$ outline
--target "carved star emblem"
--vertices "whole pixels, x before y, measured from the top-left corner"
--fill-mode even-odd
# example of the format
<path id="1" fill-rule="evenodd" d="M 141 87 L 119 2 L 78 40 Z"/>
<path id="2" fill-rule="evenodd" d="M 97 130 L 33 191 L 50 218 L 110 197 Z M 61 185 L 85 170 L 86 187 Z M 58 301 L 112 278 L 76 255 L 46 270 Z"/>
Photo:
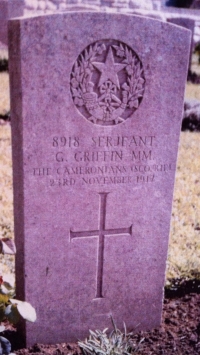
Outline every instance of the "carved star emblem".
<path id="1" fill-rule="evenodd" d="M 113 53 L 111 47 L 110 47 L 107 55 L 105 63 L 95 62 L 91 63 L 101 72 L 101 76 L 99 82 L 98 87 L 108 80 L 111 80 L 113 84 L 117 86 L 118 89 L 120 89 L 119 81 L 117 73 L 121 71 L 126 65 L 126 64 L 115 63 L 114 60 Z"/>

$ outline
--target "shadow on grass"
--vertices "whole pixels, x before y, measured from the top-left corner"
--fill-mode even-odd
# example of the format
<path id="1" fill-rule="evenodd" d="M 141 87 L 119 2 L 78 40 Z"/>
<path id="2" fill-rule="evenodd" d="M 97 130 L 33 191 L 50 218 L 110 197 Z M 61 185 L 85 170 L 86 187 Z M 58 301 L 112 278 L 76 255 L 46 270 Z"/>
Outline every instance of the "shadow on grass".
<path id="1" fill-rule="evenodd" d="M 8 113 L 4 115 L 0 114 L 0 120 L 2 120 L 6 122 L 10 122 L 11 120 L 10 116 L 10 112 L 8 112 Z"/>
<path id="2" fill-rule="evenodd" d="M 8 71 L 8 59 L 2 58 L 4 59 L 0 58 L 0 72 L 3 72 Z"/>
<path id="3" fill-rule="evenodd" d="M 170 284 L 170 285 L 165 287 L 165 297 L 169 299 L 174 298 L 178 298 L 183 297 L 189 294 L 193 293 L 200 294 L 200 278 L 188 279 L 181 278 L 179 279 L 173 279 L 169 280 Z"/>

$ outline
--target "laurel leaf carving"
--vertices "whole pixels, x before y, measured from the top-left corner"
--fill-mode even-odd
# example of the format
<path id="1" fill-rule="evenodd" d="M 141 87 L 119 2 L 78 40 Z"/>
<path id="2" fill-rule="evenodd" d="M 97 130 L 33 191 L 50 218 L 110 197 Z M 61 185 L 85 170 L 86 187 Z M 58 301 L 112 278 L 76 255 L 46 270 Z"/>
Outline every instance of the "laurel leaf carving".
<path id="1" fill-rule="evenodd" d="M 97 123 L 96 120 L 105 121 L 113 120 L 113 124 L 118 124 L 124 120 L 123 112 L 128 108 L 132 109 L 132 112 L 139 107 L 142 98 L 144 94 L 145 80 L 142 63 L 136 53 L 126 44 L 113 41 L 113 44 L 106 44 L 101 42 L 97 42 L 88 46 L 79 56 L 73 66 L 70 81 L 71 92 L 75 105 L 79 107 L 84 105 L 86 110 L 91 114 L 92 123 Z M 97 62 L 102 62 L 103 58 L 106 58 L 100 55 L 107 49 L 107 54 L 110 46 L 111 47 L 113 55 L 118 57 L 118 59 L 115 63 L 125 64 L 122 67 L 123 75 L 119 76 L 119 84 L 108 77 L 108 79 L 104 78 L 104 82 L 102 81 L 100 86 L 94 80 L 98 80 L 99 74 L 97 74 Z M 125 81 L 122 85 L 121 81 L 122 77 L 124 77 Z"/>

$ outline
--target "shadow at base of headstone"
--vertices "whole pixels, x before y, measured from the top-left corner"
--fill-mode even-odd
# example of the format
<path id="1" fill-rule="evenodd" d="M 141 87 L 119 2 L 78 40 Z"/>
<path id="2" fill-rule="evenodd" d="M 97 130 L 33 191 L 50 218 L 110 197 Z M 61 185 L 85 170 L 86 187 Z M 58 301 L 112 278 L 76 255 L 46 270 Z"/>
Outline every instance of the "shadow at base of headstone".
<path id="1" fill-rule="evenodd" d="M 194 1 L 195 0 L 168 0 L 165 5 L 168 7 L 186 8 L 190 8 L 192 5 Z"/>
<path id="2" fill-rule="evenodd" d="M 192 83 L 195 84 L 200 84 L 200 74 L 199 76 L 196 72 L 192 72 L 190 69 L 188 72 L 188 74 L 187 81 Z"/>
<path id="3" fill-rule="evenodd" d="M 8 71 L 8 59 L 4 58 L 0 58 L 0 72 L 3 72 Z"/>
<path id="4" fill-rule="evenodd" d="M 182 123 L 182 131 L 200 132 L 200 101 L 196 99 L 186 99 L 184 105 L 184 111 Z M 200 81 L 200 76 L 199 79 Z"/>
<path id="5" fill-rule="evenodd" d="M 11 121 L 10 114 L 11 113 L 6 113 L 5 115 L 1 114 L 0 115 L 0 126 L 3 122 L 3 124 L 7 122 L 10 122 Z"/>
<path id="6" fill-rule="evenodd" d="M 181 278 L 177 278 L 179 279 L 171 279 L 170 281 L 170 285 L 165 287 L 165 297 L 170 299 L 171 298 L 178 298 L 183 297 L 192 293 L 200 294 L 200 279 L 196 278 L 187 280 L 188 279 Z"/>

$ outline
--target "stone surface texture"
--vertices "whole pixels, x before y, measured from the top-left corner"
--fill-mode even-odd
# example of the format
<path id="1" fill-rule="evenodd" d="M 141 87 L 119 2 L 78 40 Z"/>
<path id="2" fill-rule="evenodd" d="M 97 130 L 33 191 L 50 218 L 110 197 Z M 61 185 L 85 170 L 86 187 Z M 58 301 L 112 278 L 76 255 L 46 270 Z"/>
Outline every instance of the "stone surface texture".
<path id="1" fill-rule="evenodd" d="M 200 1 L 199 0 L 195 0 L 192 5 L 191 7 L 193 8 L 200 9 Z"/>
<path id="2" fill-rule="evenodd" d="M 185 18 L 180 18 L 176 17 L 174 18 L 168 19 L 168 22 L 172 23 L 179 26 L 186 28 L 190 30 L 192 35 L 192 39 L 193 39 L 194 38 L 194 34 L 195 22 L 193 19 Z M 190 69 L 192 58 L 192 54 L 195 46 L 194 45 L 194 41 L 192 40 L 191 43 L 190 56 L 189 67 Z"/>
<path id="3" fill-rule="evenodd" d="M 24 0 L 0 0 L 0 42 L 7 44 L 8 39 L 7 32 L 7 22 L 9 18 L 18 17 L 23 15 L 24 7 Z"/>
<path id="4" fill-rule="evenodd" d="M 109 317 L 111 313 L 120 328 L 125 321 L 128 329 L 150 329 L 160 325 L 175 171 L 185 85 L 190 45 L 190 32 L 180 27 L 143 17 L 102 13 L 78 13 L 58 14 L 9 20 L 9 42 L 13 155 L 15 230 L 17 248 L 16 265 L 17 298 L 28 300 L 37 309 L 37 323 L 24 325 L 24 334 L 28 345 L 36 343 L 54 343 L 82 339 L 88 335 L 88 329 L 102 329 L 110 325 Z"/>
<path id="5" fill-rule="evenodd" d="M 148 10 L 153 10 L 153 5 L 151 0 L 146 1 L 144 0 L 143 1 L 137 0 L 130 0 L 129 5 L 132 8 L 140 8 Z"/>
<path id="6" fill-rule="evenodd" d="M 161 11 L 154 11 L 160 13 L 161 12 L 162 15 L 165 20 L 167 20 L 177 18 L 181 18 L 183 22 L 184 21 L 187 21 L 187 19 L 195 22 L 193 38 L 194 44 L 198 44 L 196 43 L 200 42 L 200 22 L 199 17 L 200 13 L 199 9 L 187 8 L 166 7 L 165 7 L 163 6 L 161 9 Z"/>

